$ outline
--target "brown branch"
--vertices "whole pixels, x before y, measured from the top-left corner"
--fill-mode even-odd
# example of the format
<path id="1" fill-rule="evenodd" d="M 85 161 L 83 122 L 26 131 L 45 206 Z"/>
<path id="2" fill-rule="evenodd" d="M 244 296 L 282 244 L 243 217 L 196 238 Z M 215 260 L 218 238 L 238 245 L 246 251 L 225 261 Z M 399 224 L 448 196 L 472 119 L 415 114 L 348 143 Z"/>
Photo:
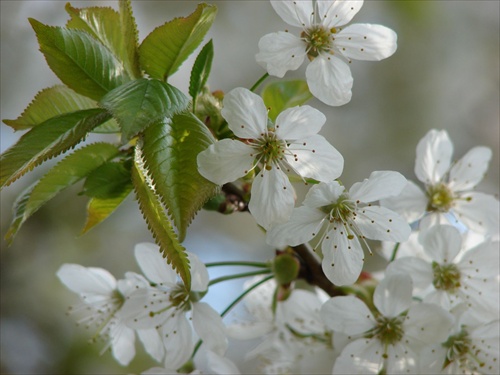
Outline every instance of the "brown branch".
<path id="1" fill-rule="evenodd" d="M 301 264 L 298 278 L 301 278 L 305 280 L 310 284 L 318 287 L 325 291 L 330 297 L 345 295 L 345 294 L 341 289 L 336 287 L 325 275 L 323 271 L 320 263 L 305 243 L 300 245 L 291 247 L 297 256 Z"/>

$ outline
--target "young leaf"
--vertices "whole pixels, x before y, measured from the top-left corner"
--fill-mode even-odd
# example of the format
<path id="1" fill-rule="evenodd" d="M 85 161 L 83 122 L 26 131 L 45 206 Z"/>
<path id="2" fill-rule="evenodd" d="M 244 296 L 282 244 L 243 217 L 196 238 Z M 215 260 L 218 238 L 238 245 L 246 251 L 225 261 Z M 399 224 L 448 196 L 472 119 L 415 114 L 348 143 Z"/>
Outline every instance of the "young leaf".
<path id="1" fill-rule="evenodd" d="M 131 185 L 130 169 L 125 166 L 123 162 L 107 162 L 91 172 L 87 177 L 84 184 L 83 193 L 88 196 L 103 199 L 112 198 L 121 194 L 122 191 L 128 189 Z"/>
<path id="2" fill-rule="evenodd" d="M 189 260 L 187 257 L 186 250 L 180 243 L 165 213 L 162 205 L 151 185 L 145 170 L 140 150 L 137 146 L 136 151 L 136 159 L 132 171 L 132 180 L 136 194 L 140 209 L 164 257 L 167 257 L 167 263 L 172 265 L 173 269 L 178 273 L 189 291 L 191 287 L 191 278 Z"/>
<path id="3" fill-rule="evenodd" d="M 313 97 L 309 90 L 306 82 L 302 80 L 293 80 L 291 81 L 279 81 L 268 84 L 263 90 L 261 94 L 265 104 L 270 109 L 268 113 L 269 118 L 274 121 L 280 112 L 291 107 L 304 104 Z"/>
<path id="4" fill-rule="evenodd" d="M 15 218 L 15 228 L 13 232 L 14 235 L 24 222 L 40 208 L 51 199 L 63 190 L 77 182 L 104 163 L 117 155 L 120 151 L 114 146 L 107 143 L 96 143 L 77 150 L 62 160 L 54 167 L 35 185 L 23 207 L 23 215 Z"/>
<path id="5" fill-rule="evenodd" d="M 197 154 L 206 149 L 214 140 L 207 128 L 200 120 L 190 113 L 186 113 L 176 115 L 169 121 L 156 122 L 147 128 L 143 135 L 143 157 L 148 171 L 154 183 L 156 193 L 160 196 L 162 203 L 166 206 L 171 217 L 178 230 L 180 241 L 184 239 L 187 228 L 196 213 L 208 199 L 217 192 L 218 187 L 200 175 L 197 166 Z"/>
<path id="6" fill-rule="evenodd" d="M 175 113 L 184 110 L 188 104 L 188 98 L 180 91 L 174 87 L 166 83 L 154 79 L 150 80 L 142 78 L 130 82 L 121 86 L 110 92 L 101 100 L 100 105 L 110 111 L 118 121 L 122 128 L 122 135 L 125 140 L 131 138 L 143 130 L 151 123 L 167 117 L 171 117 Z"/>
<path id="7" fill-rule="evenodd" d="M 52 87 L 46 88 L 39 92 L 28 106 L 18 118 L 14 120 L 3 119 L 3 122 L 14 129 L 15 131 L 28 129 L 38 125 L 51 118 L 59 115 L 80 110 L 95 108 L 97 107 L 97 102 L 85 96 L 78 94 L 69 88 L 63 85 L 57 85 Z M 112 119 L 92 131 L 95 132 L 108 133 L 120 131 L 119 127 L 115 120 Z"/>
<path id="8" fill-rule="evenodd" d="M 98 100 L 110 90 L 121 85 L 129 80 L 122 63 L 113 55 L 111 51 L 85 31 L 47 26 L 33 19 L 29 19 L 32 26 L 35 31 L 40 46 L 40 50 L 44 55 L 49 66 L 62 82 L 78 93 L 93 99 Z"/>
<path id="9" fill-rule="evenodd" d="M 87 217 L 85 225 L 81 232 L 81 236 L 103 221 L 113 213 L 116 209 L 125 199 L 130 193 L 132 189 L 132 184 L 128 185 L 116 195 L 112 197 L 106 198 L 97 198 L 95 197 L 90 199 L 87 208 Z"/>
<path id="10" fill-rule="evenodd" d="M 215 6 L 202 3 L 197 8 L 192 14 L 187 17 L 176 18 L 153 30 L 143 41 L 139 48 L 139 58 L 141 67 L 153 78 L 165 80 L 178 70 L 180 66 L 197 47 L 202 41 L 205 35 L 213 23 L 217 9 Z"/>
<path id="11" fill-rule="evenodd" d="M 127 57 L 125 60 L 129 70 L 132 74 L 133 77 L 138 78 L 142 77 L 142 74 L 139 63 L 139 53 L 138 51 L 139 45 L 138 41 L 139 37 L 136 23 L 133 14 L 130 0 L 119 0 L 119 5 L 120 23 L 125 42 L 125 45 Z"/>
<path id="12" fill-rule="evenodd" d="M 13 218 L 10 226 L 4 238 L 9 246 L 10 246 L 12 242 L 20 227 L 24 221 L 24 216 L 26 205 L 29 199 L 31 193 L 36 183 L 33 183 L 20 194 L 15 201 L 13 207 Z"/>
<path id="13" fill-rule="evenodd" d="M 135 78 L 136 71 L 133 68 L 133 61 L 129 61 L 128 46 L 129 40 L 126 40 L 121 22 L 121 15 L 113 9 L 108 7 L 92 7 L 80 9 L 74 8 L 67 2 L 66 9 L 71 18 L 66 24 L 67 28 L 85 31 L 109 49 L 113 54 L 116 59 L 123 63 L 123 65 L 129 78 Z"/>
<path id="14" fill-rule="evenodd" d="M 111 115 L 101 108 L 95 108 L 73 112 L 54 117 L 33 128 L 21 137 L 17 143 L 11 147 L 0 156 L 0 188 L 11 183 L 39 164 L 46 160 L 56 156 L 74 146 L 84 139 L 88 132 L 110 119 Z"/>
<path id="15" fill-rule="evenodd" d="M 189 93 L 193 99 L 193 109 L 195 106 L 196 98 L 202 89 L 205 85 L 210 73 L 213 58 L 214 54 L 212 40 L 210 40 L 202 49 L 197 57 L 195 61 L 191 72 L 190 79 Z"/>

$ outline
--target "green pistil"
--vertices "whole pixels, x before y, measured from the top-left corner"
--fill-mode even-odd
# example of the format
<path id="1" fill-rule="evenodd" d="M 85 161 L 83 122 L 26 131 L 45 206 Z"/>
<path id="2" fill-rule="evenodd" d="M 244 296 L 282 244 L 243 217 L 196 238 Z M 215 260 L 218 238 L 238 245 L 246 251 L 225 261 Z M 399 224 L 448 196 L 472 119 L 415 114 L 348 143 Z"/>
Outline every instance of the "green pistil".
<path id="1" fill-rule="evenodd" d="M 366 338 L 371 338 L 375 337 L 381 342 L 384 347 L 398 343 L 402 338 L 404 334 L 403 323 L 404 317 L 395 317 L 391 318 L 383 316 L 379 316 L 376 320 L 377 321 L 377 325 L 370 333 Z"/>
<path id="2" fill-rule="evenodd" d="M 256 158 L 262 162 L 267 170 L 272 169 L 272 165 L 276 162 L 282 159 L 285 151 L 285 142 L 277 138 L 274 132 L 268 132 L 267 134 L 263 135 L 263 137 L 259 139 L 255 148 L 257 152 Z"/>
<path id="3" fill-rule="evenodd" d="M 427 191 L 427 195 L 429 200 L 427 210 L 429 211 L 448 212 L 452 207 L 454 197 L 452 193 L 447 186 L 443 184 L 438 185 L 429 187 Z"/>
<path id="4" fill-rule="evenodd" d="M 330 51 L 330 47 L 332 38 L 331 35 L 337 31 L 334 29 L 329 30 L 320 25 L 316 25 L 306 30 L 301 33 L 301 38 L 305 41 L 307 46 L 306 49 L 309 59 L 311 60 L 318 56 L 322 52 L 326 52 Z"/>
<path id="5" fill-rule="evenodd" d="M 434 277 L 433 278 L 433 284 L 436 289 L 444 290 L 449 292 L 453 292 L 461 286 L 460 281 L 461 274 L 456 265 L 452 264 L 448 264 L 440 265 L 433 261 L 432 265 Z"/>
<path id="6" fill-rule="evenodd" d="M 169 295 L 169 300 L 171 304 L 170 306 L 177 307 L 184 310 L 189 310 L 190 306 L 191 298 L 191 294 L 187 291 L 183 285 L 178 285 L 178 287 L 172 290 Z"/>
<path id="7" fill-rule="evenodd" d="M 351 200 L 349 198 L 348 194 L 342 194 L 337 201 L 338 202 L 320 208 L 321 211 L 327 214 L 329 214 L 330 222 L 334 222 L 335 221 L 345 223 L 353 216 L 355 215 L 354 212 L 356 208 L 356 204 Z"/>

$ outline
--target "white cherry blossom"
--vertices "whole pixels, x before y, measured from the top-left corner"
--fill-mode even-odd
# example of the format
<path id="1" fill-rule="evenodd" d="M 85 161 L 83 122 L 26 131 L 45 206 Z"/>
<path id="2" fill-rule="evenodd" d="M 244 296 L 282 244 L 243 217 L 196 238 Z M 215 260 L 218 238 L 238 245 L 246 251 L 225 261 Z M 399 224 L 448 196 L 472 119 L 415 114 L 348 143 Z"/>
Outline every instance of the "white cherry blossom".
<path id="1" fill-rule="evenodd" d="M 132 318 L 127 321 L 128 325 L 136 329 L 156 329 L 160 334 L 165 350 L 165 367 L 177 369 L 182 366 L 190 357 L 194 348 L 193 333 L 203 340 L 203 344 L 209 349 L 220 355 L 224 354 L 227 348 L 227 340 L 225 334 L 225 329 L 220 316 L 213 308 L 206 303 L 199 301 L 207 290 L 208 286 L 208 273 L 205 266 L 194 254 L 188 253 L 190 264 L 192 280 L 192 286 L 191 291 L 186 290 L 183 284 L 177 282 L 177 274 L 161 255 L 158 246 L 148 243 L 139 243 L 135 248 L 136 259 L 142 271 L 149 282 L 148 287 L 138 287 L 136 291 L 130 295 L 122 309 Z"/>
<path id="2" fill-rule="evenodd" d="M 267 229 L 273 224 L 285 221 L 289 218 L 295 203 L 295 193 L 287 174 L 294 173 L 304 178 L 308 177 L 321 181 L 331 181 L 339 177 L 343 168 L 343 156 L 318 133 L 327 119 L 322 113 L 309 106 L 300 106 L 287 109 L 279 114 L 274 125 L 268 126 L 269 122 L 267 110 L 261 97 L 244 88 L 235 88 L 224 97 L 222 113 L 230 128 L 238 139 L 224 139 L 217 142 L 197 156 L 199 172 L 210 181 L 221 185 L 243 177 L 255 169 L 256 174 L 252 185 L 249 209 L 259 225 Z"/>
<path id="3" fill-rule="evenodd" d="M 80 316 L 79 324 L 83 324 L 88 328 L 93 328 L 98 330 L 97 334 L 103 337 L 108 342 L 103 351 L 110 347 L 114 358 L 122 365 L 127 366 L 135 355 L 135 332 L 125 324 L 125 320 L 119 313 L 127 297 L 133 292 L 131 279 L 127 279 L 118 281 L 105 269 L 93 267 L 86 267 L 75 264 L 63 264 L 57 272 L 57 276 L 66 287 L 79 295 L 83 304 L 70 308 L 70 312 Z M 134 285 L 142 280 L 133 280 Z"/>
<path id="4" fill-rule="evenodd" d="M 272 6 L 281 18 L 289 25 L 303 29 L 298 35 L 283 31 L 264 35 L 259 42 L 259 51 L 255 59 L 272 75 L 282 78 L 288 70 L 295 70 L 301 66 L 306 57 L 311 61 L 306 70 L 306 78 L 311 93 L 326 104 L 336 106 L 343 105 L 350 101 L 352 95 L 351 91 L 353 80 L 349 66 L 345 61 L 350 63 L 352 59 L 374 61 L 385 59 L 393 54 L 397 47 L 397 36 L 394 31 L 381 25 L 365 24 L 354 24 L 346 26 L 363 5 L 363 1 L 344 1 L 340 0 L 318 1 L 307 0 L 303 1 L 281 0 L 283 1 L 271 1 Z"/>
<path id="5" fill-rule="evenodd" d="M 267 234 L 268 243 L 275 246 L 296 246 L 309 241 L 319 235 L 322 252 L 322 268 L 329 280 L 338 285 L 352 284 L 357 280 L 363 267 L 364 255 L 361 242 L 366 244 L 365 238 L 389 241 L 404 241 L 408 239 L 411 229 L 407 222 L 397 214 L 386 208 L 374 205 L 370 203 L 385 197 L 397 195 L 406 184 L 406 180 L 399 172 L 385 171 L 377 171 L 372 173 L 368 179 L 354 184 L 348 192 L 339 182 L 321 183 L 312 187 L 307 194 L 302 206 L 294 209 L 289 221 L 272 227 Z"/>
<path id="6" fill-rule="evenodd" d="M 412 304 L 412 284 L 410 276 L 397 274 L 384 278 L 376 288 L 373 298 L 373 303 L 377 310 L 375 314 L 360 300 L 353 296 L 334 297 L 325 303 L 321 310 L 321 315 L 326 325 L 330 327 L 334 332 L 341 332 L 348 335 L 354 340 L 345 347 L 335 362 L 333 370 L 333 374 L 352 374 L 407 373 L 414 374 L 418 373 L 418 354 L 424 346 L 442 342 L 447 338 L 453 321 L 451 315 L 438 306 L 424 303 Z"/>
<path id="7" fill-rule="evenodd" d="M 500 314 L 499 299 L 500 288 L 499 281 L 500 267 L 499 242 L 486 241 L 472 248 L 462 252 L 462 237 L 458 230 L 450 225 L 437 225 L 421 233 L 420 240 L 429 261 L 414 257 L 403 257 L 391 263 L 386 271 L 386 275 L 397 273 L 407 274 L 412 277 L 416 293 L 424 298 L 424 302 L 434 303 L 449 311 L 460 303 L 465 303 L 474 313 L 487 319 L 493 319 Z"/>
<path id="8" fill-rule="evenodd" d="M 418 179 L 426 185 L 424 190 L 410 180 L 400 196 L 382 200 L 383 205 L 405 216 L 410 223 L 421 219 L 420 228 L 426 228 L 439 223 L 449 223 L 461 227 L 465 227 L 480 234 L 492 236 L 498 235 L 500 222 L 499 217 L 500 206 L 498 200 L 491 195 L 472 191 L 481 181 L 487 170 L 492 153 L 489 148 L 480 146 L 473 148 L 454 164 L 452 161 L 453 145 L 446 131 L 433 129 L 426 134 L 417 145 L 415 169 L 415 173 Z"/>

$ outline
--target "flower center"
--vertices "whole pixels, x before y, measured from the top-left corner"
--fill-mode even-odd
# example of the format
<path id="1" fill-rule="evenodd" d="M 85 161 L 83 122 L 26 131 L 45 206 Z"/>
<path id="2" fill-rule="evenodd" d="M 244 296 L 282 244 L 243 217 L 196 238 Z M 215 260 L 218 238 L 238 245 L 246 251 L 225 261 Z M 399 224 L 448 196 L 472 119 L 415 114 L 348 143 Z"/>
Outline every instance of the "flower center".
<path id="1" fill-rule="evenodd" d="M 263 164 L 266 170 L 271 170 L 273 164 L 278 162 L 283 159 L 283 155 L 286 149 L 286 143 L 282 140 L 278 139 L 275 133 L 269 131 L 260 138 L 259 138 L 254 146 L 257 152 L 256 159 Z"/>
<path id="2" fill-rule="evenodd" d="M 331 52 L 331 43 L 332 39 L 331 35 L 336 32 L 335 27 L 329 30 L 320 25 L 315 25 L 310 28 L 304 30 L 301 34 L 301 38 L 305 41 L 306 45 L 306 49 L 308 57 L 311 61 L 316 57 L 322 52 Z"/>
<path id="3" fill-rule="evenodd" d="M 329 219 L 331 223 L 335 221 L 345 223 L 352 217 L 355 216 L 356 203 L 349 199 L 348 193 L 343 193 L 336 202 L 329 205 L 321 207 L 320 210 L 325 213 L 329 215 Z"/>
<path id="4" fill-rule="evenodd" d="M 384 347 L 395 344 L 401 340 L 404 334 L 403 323 L 404 317 L 395 317 L 391 318 L 383 316 L 379 316 L 376 320 L 377 321 L 377 325 L 371 332 L 368 336 L 368 338 L 376 337 L 382 343 Z"/>
<path id="5" fill-rule="evenodd" d="M 434 277 L 433 278 L 433 284 L 436 289 L 444 290 L 449 292 L 453 292 L 461 286 L 460 281 L 461 276 L 460 272 L 457 267 L 453 264 L 448 264 L 440 265 L 433 261 L 432 265 Z"/>
<path id="6" fill-rule="evenodd" d="M 427 210 L 429 211 L 448 212 L 452 207 L 454 197 L 452 192 L 447 186 L 443 184 L 438 185 L 429 187 L 427 191 L 427 195 L 429 200 Z"/>
<path id="7" fill-rule="evenodd" d="M 458 334 L 449 337 L 447 341 L 441 345 L 447 349 L 447 354 L 443 368 L 455 361 L 459 362 L 459 367 L 469 369 L 473 369 L 477 370 L 486 364 L 478 358 L 477 354 L 480 350 L 475 349 L 474 351 L 470 350 L 474 348 L 466 330 L 463 326 L 462 329 Z"/>

